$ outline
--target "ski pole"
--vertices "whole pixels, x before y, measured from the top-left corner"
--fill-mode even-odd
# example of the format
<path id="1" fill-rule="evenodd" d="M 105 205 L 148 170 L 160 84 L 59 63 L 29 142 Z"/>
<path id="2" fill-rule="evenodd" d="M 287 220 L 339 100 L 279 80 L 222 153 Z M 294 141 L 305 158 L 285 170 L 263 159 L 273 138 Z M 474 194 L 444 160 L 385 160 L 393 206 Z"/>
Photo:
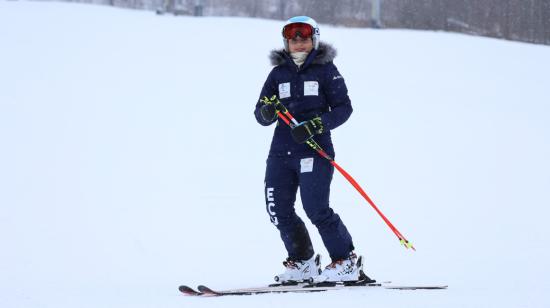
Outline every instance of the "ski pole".
<path id="1" fill-rule="evenodd" d="M 340 166 L 336 162 L 331 156 L 327 154 L 313 138 L 311 138 L 305 142 L 321 156 L 329 161 L 350 183 L 364 198 L 379 215 L 397 237 L 401 245 L 408 249 L 410 248 L 415 251 L 417 250 L 414 247 L 389 220 L 380 210 L 353 177 Z M 299 125 L 298 121 L 294 118 L 285 106 L 279 101 L 275 95 L 270 99 L 265 97 L 261 100 L 267 104 L 274 103 L 277 116 L 292 128 Z"/>

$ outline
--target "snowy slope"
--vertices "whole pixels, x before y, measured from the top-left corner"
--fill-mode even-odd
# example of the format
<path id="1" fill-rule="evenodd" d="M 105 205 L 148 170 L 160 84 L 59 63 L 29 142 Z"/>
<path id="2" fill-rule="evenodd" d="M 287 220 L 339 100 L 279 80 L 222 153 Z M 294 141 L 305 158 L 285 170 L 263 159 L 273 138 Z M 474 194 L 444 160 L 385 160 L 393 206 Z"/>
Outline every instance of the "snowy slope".
<path id="1" fill-rule="evenodd" d="M 322 25 L 322 38 L 336 46 L 340 53 L 335 62 L 346 79 L 355 111 L 348 123 L 333 132 L 338 160 L 363 186 L 387 216 L 416 245 L 417 252 L 406 251 L 369 206 L 340 175 L 335 175 L 331 202 L 352 233 L 358 252 L 365 255 L 369 274 L 378 279 L 406 283 L 443 283 L 451 286 L 445 291 L 405 292 L 371 289 L 312 294 L 295 294 L 215 299 L 186 298 L 177 293 L 178 284 L 207 284 L 220 288 L 265 284 L 280 270 L 285 251 L 263 207 L 263 170 L 273 128 L 257 126 L 251 111 L 270 67 L 266 54 L 280 45 L 280 22 L 254 19 L 161 17 L 145 12 L 75 4 L 16 2 L 0 2 L 0 307 L 278 307 L 282 305 L 327 307 L 358 305 L 382 307 L 549 307 L 550 250 L 547 244 L 550 197 L 550 140 L 548 76 L 550 69 L 550 47 L 444 33 L 336 28 Z M 327 255 L 313 227 L 309 225 L 318 252 Z"/>

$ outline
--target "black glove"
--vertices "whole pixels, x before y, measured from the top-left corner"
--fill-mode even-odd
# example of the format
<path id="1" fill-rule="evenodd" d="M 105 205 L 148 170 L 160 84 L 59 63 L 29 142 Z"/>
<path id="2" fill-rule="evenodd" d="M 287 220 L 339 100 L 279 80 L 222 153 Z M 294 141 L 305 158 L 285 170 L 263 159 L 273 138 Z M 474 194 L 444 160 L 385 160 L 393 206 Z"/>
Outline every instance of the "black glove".
<path id="1" fill-rule="evenodd" d="M 265 104 L 261 107 L 260 108 L 260 113 L 262 118 L 267 122 L 271 122 L 275 120 L 277 116 L 275 107 L 273 104 L 269 103 L 270 104 Z"/>
<path id="2" fill-rule="evenodd" d="M 308 121 L 302 122 L 293 128 L 292 127 L 291 133 L 293 138 L 295 142 L 300 143 L 304 143 L 311 138 L 316 134 L 321 134 L 323 131 L 323 127 L 320 116 Z"/>

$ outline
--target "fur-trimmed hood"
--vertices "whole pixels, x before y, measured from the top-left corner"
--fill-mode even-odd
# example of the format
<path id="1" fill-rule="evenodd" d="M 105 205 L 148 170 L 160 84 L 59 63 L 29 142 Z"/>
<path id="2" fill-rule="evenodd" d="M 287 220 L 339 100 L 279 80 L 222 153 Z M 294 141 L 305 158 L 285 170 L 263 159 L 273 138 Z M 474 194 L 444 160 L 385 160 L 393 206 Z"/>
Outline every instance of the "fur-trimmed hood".
<path id="1" fill-rule="evenodd" d="M 314 64 L 325 64 L 333 61 L 337 54 L 337 50 L 330 44 L 320 41 L 319 46 L 317 50 L 315 50 L 316 54 L 315 57 L 311 63 Z M 283 49 L 279 49 L 275 50 L 272 50 L 269 55 L 270 60 L 272 65 L 276 66 L 292 61 L 290 57 L 287 52 Z"/>

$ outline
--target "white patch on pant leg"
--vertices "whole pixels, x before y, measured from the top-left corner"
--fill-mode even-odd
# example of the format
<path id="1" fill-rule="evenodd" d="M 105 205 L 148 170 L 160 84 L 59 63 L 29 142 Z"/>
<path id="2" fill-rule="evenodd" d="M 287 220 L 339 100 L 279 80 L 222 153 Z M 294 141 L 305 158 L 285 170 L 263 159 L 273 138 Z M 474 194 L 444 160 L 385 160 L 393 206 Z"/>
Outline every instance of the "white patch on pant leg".
<path id="1" fill-rule="evenodd" d="M 312 172 L 313 170 L 313 168 L 314 158 L 305 158 L 300 160 L 301 172 L 301 173 Z"/>

